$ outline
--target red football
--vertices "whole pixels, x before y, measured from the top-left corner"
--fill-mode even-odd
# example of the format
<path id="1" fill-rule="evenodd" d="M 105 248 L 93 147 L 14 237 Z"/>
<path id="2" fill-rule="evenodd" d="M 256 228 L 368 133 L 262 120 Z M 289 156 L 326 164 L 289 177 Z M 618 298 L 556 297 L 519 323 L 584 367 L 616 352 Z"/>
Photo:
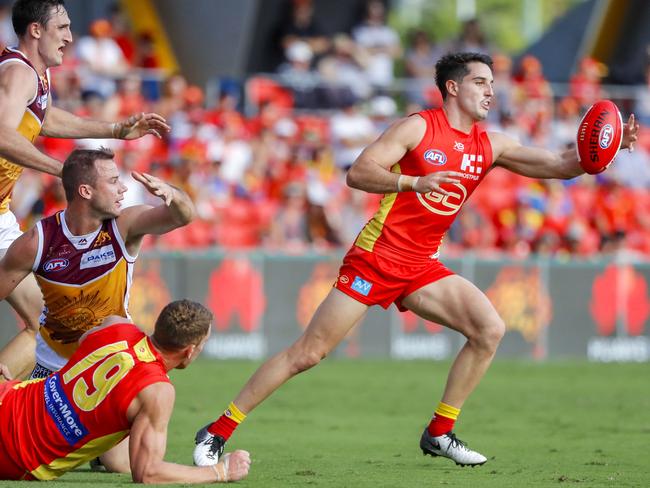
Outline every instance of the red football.
<path id="1" fill-rule="evenodd" d="M 600 100 L 591 106 L 582 119 L 579 126 L 577 136 L 577 152 L 581 167 L 589 174 L 596 174 L 605 170 L 613 161 L 622 143 L 623 131 L 623 124 L 620 112 L 615 104 L 609 100 Z"/>

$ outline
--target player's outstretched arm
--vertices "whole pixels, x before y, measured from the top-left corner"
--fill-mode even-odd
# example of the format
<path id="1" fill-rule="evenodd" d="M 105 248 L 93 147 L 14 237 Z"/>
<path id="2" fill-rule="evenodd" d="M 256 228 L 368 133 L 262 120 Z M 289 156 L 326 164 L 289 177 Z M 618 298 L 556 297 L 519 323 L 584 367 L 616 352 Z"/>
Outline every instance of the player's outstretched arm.
<path id="1" fill-rule="evenodd" d="M 94 138 L 135 139 L 150 134 L 160 138 L 163 133 L 169 132 L 170 128 L 163 117 L 154 113 L 138 113 L 123 121 L 114 123 L 85 119 L 53 106 L 48 109 L 42 131 L 43 135 L 56 138 Z"/>
<path id="2" fill-rule="evenodd" d="M 556 153 L 543 148 L 531 147 L 524 146 L 510 137 L 500 133 L 489 133 L 495 159 L 495 166 L 500 166 L 520 175 L 536 178 L 554 178 L 569 179 L 585 173 L 581 167 L 575 150 L 567 150 L 560 153 Z"/>
<path id="3" fill-rule="evenodd" d="M 31 142 L 17 131 L 29 102 L 33 98 L 37 88 L 34 73 L 31 69 L 20 63 L 10 63 L 0 69 L 0 156 L 21 166 L 48 173 L 60 177 L 62 165 L 59 161 L 48 156 L 37 150 Z"/>
<path id="4" fill-rule="evenodd" d="M 250 465 L 250 455 L 245 451 L 237 450 L 214 466 L 198 467 L 169 463 L 163 460 L 166 447 L 167 428 L 173 407 L 175 393 L 172 385 L 167 383 L 157 383 L 147 387 L 139 393 L 132 403 L 127 414 L 131 424 L 129 447 L 130 462 L 133 481 L 143 483 L 203 483 L 236 481 L 247 477 Z"/>
<path id="5" fill-rule="evenodd" d="M 557 153 L 541 148 L 524 146 L 504 134 L 493 132 L 489 134 L 495 157 L 495 165 L 503 167 L 521 175 L 537 178 L 553 178 L 570 179 L 585 172 L 581 166 L 576 151 L 572 149 Z M 621 149 L 627 148 L 631 151 L 638 137 L 639 126 L 632 113 L 627 123 L 623 125 L 623 137 Z"/>
<path id="6" fill-rule="evenodd" d="M 34 227 L 19 237 L 11 244 L 3 258 L 0 261 L 0 300 L 5 299 L 32 270 L 37 253 L 38 247 L 38 236 L 36 228 Z"/>

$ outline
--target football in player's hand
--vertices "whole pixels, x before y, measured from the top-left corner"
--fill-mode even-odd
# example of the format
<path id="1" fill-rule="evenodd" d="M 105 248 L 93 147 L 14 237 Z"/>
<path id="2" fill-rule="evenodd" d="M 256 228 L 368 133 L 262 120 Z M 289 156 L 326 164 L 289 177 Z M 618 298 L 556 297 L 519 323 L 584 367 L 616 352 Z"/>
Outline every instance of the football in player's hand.
<path id="1" fill-rule="evenodd" d="M 591 106 L 582 119 L 579 126 L 577 136 L 577 151 L 581 167 L 589 174 L 596 174 L 605 170 L 613 161 L 622 143 L 623 131 L 622 117 L 616 105 L 611 100 L 600 100 Z"/>

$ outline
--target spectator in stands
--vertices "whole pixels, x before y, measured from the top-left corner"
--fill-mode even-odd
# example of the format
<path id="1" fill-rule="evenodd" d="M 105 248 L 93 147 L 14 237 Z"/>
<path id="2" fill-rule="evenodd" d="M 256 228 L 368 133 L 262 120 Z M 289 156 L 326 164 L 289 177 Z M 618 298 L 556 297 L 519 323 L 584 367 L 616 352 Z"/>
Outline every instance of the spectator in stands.
<path id="1" fill-rule="evenodd" d="M 353 38 L 360 48 L 366 51 L 368 58 L 365 68 L 367 78 L 374 87 L 380 90 L 385 90 L 393 84 L 394 78 L 394 60 L 401 55 L 402 50 L 398 34 L 386 24 L 386 13 L 384 3 L 380 0 L 368 0 L 366 6 L 366 16 L 362 23 L 352 29 Z"/>
<path id="2" fill-rule="evenodd" d="M 307 206 L 305 189 L 302 183 L 295 182 L 286 186 L 284 194 L 284 199 L 283 203 L 271 224 L 270 233 L 267 240 L 267 245 L 274 249 L 281 249 L 285 252 L 293 253 L 305 251 L 307 247 L 308 231 Z"/>
<path id="3" fill-rule="evenodd" d="M 574 143 L 576 136 L 576 128 L 579 124 L 581 114 L 579 104 L 573 97 L 566 97 L 558 102 L 555 112 L 555 117 L 551 123 L 551 136 L 548 141 L 548 147 L 551 149 L 559 148 Z"/>
<path id="4" fill-rule="evenodd" d="M 155 49 L 155 40 L 153 35 L 148 32 L 143 32 L 136 35 L 135 52 L 133 60 L 133 66 L 146 69 L 160 69 L 161 64 Z"/>
<path id="5" fill-rule="evenodd" d="M 117 1 L 108 8 L 108 18 L 111 28 L 111 36 L 120 48 L 127 63 L 132 66 L 134 65 L 135 53 L 135 44 L 127 15 L 124 12 L 119 1 Z"/>
<path id="6" fill-rule="evenodd" d="M 111 36 L 111 24 L 105 19 L 98 19 L 90 25 L 90 35 L 84 36 L 79 39 L 77 45 L 77 52 L 81 65 L 82 72 L 81 81 L 83 89 L 87 90 L 92 89 L 98 91 L 105 97 L 112 95 L 115 90 L 115 79 L 123 77 L 128 69 L 128 64 L 120 47 Z"/>
<path id="7" fill-rule="evenodd" d="M 543 141 L 539 141 L 540 136 L 546 135 L 553 111 L 553 96 L 550 84 L 544 77 L 541 63 L 535 56 L 527 55 L 521 59 L 519 75 L 515 78 L 514 99 L 517 123 L 526 130 L 531 142 L 543 145 Z"/>
<path id="8" fill-rule="evenodd" d="M 290 12 L 287 19 L 283 22 L 279 29 L 280 47 L 285 54 L 290 45 L 297 41 L 300 41 L 308 44 L 312 53 L 317 56 L 321 55 L 329 49 L 330 41 L 320 24 L 314 15 L 314 6 L 312 0 L 290 0 Z"/>
<path id="9" fill-rule="evenodd" d="M 395 120 L 397 116 L 397 105 L 394 99 L 384 95 L 380 95 L 371 99 L 369 103 L 369 114 L 374 127 L 375 134 L 379 134 L 385 131 Z"/>
<path id="10" fill-rule="evenodd" d="M 598 100 L 606 96 L 602 88 L 601 83 L 602 78 L 607 74 L 607 69 L 604 64 L 591 57 L 585 57 L 580 62 L 577 72 L 571 76 L 569 83 L 569 96 L 573 97 L 578 103 L 583 111 L 590 107 L 594 103 Z"/>
<path id="11" fill-rule="evenodd" d="M 372 88 L 364 70 L 368 60 L 350 37 L 344 34 L 337 34 L 333 40 L 333 50 L 320 61 L 318 68 L 327 90 L 325 97 L 329 106 L 338 108 L 352 100 L 365 100 L 372 94 Z"/>
<path id="12" fill-rule="evenodd" d="M 142 92 L 142 80 L 139 74 L 135 72 L 130 72 L 121 79 L 117 81 L 117 90 L 105 103 L 104 112 L 108 120 L 115 120 L 127 117 L 133 113 L 145 112 L 149 110 L 148 104 Z"/>
<path id="13" fill-rule="evenodd" d="M 333 115 L 330 122 L 333 148 L 336 165 L 345 171 L 347 171 L 357 157 L 367 145 L 375 139 L 378 135 L 371 120 L 359 110 L 359 106 L 351 102 L 340 111 Z"/>
<path id="14" fill-rule="evenodd" d="M 488 117 L 488 122 L 494 123 L 505 117 L 513 117 L 515 106 L 514 108 L 513 94 L 514 88 L 512 68 L 512 59 L 508 56 L 502 53 L 497 53 L 492 56 L 493 61 L 494 91 L 494 96 L 491 102 L 491 108 Z"/>
<path id="15" fill-rule="evenodd" d="M 288 45 L 285 51 L 285 55 L 288 61 L 284 63 L 278 68 L 279 78 L 282 84 L 290 89 L 293 96 L 294 108 L 301 109 L 314 109 L 319 107 L 318 94 L 319 85 L 321 80 L 319 74 L 311 69 L 311 65 L 313 54 L 309 44 L 303 41 L 295 41 Z"/>
<path id="16" fill-rule="evenodd" d="M 155 106 L 156 112 L 169 121 L 174 114 L 183 110 L 185 103 L 184 95 L 188 85 L 186 78 L 180 73 L 177 72 L 170 75 L 164 80 L 161 92 L 161 98 L 157 101 Z"/>
<path id="17" fill-rule="evenodd" d="M 412 79 L 407 86 L 409 86 L 407 94 L 409 101 L 416 103 L 422 106 L 431 106 L 431 97 L 427 95 L 429 91 L 436 89 L 435 84 L 435 64 L 444 52 L 432 41 L 426 31 L 422 30 L 417 30 L 410 34 L 409 46 L 406 51 L 405 60 L 405 72 L 406 76 Z"/>
<path id="18" fill-rule="evenodd" d="M 447 50 L 449 52 L 477 52 L 483 54 L 490 54 L 492 49 L 482 28 L 478 19 L 470 19 L 465 21 L 462 25 L 461 31 L 457 39 L 451 43 Z"/>

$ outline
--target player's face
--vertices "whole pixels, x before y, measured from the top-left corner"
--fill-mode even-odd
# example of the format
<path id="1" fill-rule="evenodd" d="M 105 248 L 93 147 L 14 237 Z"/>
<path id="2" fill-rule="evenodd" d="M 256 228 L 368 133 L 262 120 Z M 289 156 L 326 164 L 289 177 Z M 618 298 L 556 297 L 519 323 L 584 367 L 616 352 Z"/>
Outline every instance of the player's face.
<path id="1" fill-rule="evenodd" d="M 93 195 L 91 201 L 91 206 L 103 219 L 116 217 L 120 215 L 121 211 L 121 203 L 123 199 L 123 194 L 127 191 L 127 187 L 120 181 L 118 168 L 113 160 L 98 160 L 95 164 L 97 175 L 97 179 L 93 188 Z"/>
<path id="2" fill-rule="evenodd" d="M 63 52 L 66 45 L 72 42 L 72 36 L 70 28 L 70 20 L 66 10 L 61 6 L 56 7 L 52 7 L 49 20 L 40 30 L 41 36 L 39 40 L 39 53 L 45 62 L 47 67 L 62 65 L 63 60 Z"/>
<path id="3" fill-rule="evenodd" d="M 469 115 L 476 121 L 484 120 L 487 116 L 494 93 L 493 90 L 493 77 L 491 69 L 485 64 L 478 62 L 468 63 L 469 72 L 458 85 L 458 103 L 462 110 Z"/>

